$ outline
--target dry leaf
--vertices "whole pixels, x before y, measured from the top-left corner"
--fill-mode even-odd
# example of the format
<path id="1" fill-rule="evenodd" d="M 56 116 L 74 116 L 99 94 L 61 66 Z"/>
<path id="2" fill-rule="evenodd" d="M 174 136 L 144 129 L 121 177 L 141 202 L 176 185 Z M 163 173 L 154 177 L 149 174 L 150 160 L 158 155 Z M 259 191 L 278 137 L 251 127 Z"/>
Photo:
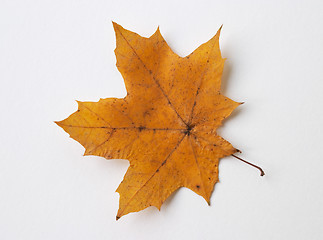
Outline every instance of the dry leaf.
<path id="1" fill-rule="evenodd" d="M 204 198 L 208 204 L 215 184 L 218 180 L 218 166 L 220 158 L 231 155 L 239 151 L 217 134 L 216 130 L 225 118 L 240 104 L 220 94 L 221 77 L 225 60 L 221 56 L 219 45 L 220 30 L 207 43 L 203 44 L 187 57 L 180 57 L 172 51 L 160 33 L 159 29 L 149 38 L 144 38 L 133 32 L 127 30 L 113 22 L 116 35 L 116 50 L 117 66 L 124 79 L 128 95 L 122 99 L 112 98 L 102 99 L 98 102 L 78 102 L 78 110 L 66 119 L 56 123 L 61 127 L 74 139 L 82 144 L 85 148 L 85 155 L 93 155 L 100 156 L 110 159 L 126 159 L 130 161 L 130 165 L 124 178 L 117 191 L 120 195 L 120 201 L 117 219 L 126 214 L 142 210 L 152 205 L 159 209 L 164 201 L 177 189 L 181 187 L 187 187 Z"/>

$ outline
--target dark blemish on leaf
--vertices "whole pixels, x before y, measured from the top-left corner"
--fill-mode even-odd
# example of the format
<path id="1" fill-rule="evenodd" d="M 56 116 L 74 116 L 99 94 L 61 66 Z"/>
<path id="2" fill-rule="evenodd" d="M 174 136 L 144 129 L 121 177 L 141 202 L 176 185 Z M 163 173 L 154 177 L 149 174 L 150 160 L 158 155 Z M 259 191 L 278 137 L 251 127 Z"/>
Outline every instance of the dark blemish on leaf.
<path id="1" fill-rule="evenodd" d="M 138 128 L 140 132 L 145 129 L 147 128 L 143 126 L 141 126 Z"/>
<path id="2" fill-rule="evenodd" d="M 201 187 L 198 185 L 196 185 L 196 188 L 199 189 Z"/>
<path id="3" fill-rule="evenodd" d="M 159 172 L 159 169 L 157 169 L 156 172 Z"/>
<path id="4" fill-rule="evenodd" d="M 149 110 L 146 110 L 143 114 L 145 118 L 146 115 L 150 115 L 150 114 Z"/>

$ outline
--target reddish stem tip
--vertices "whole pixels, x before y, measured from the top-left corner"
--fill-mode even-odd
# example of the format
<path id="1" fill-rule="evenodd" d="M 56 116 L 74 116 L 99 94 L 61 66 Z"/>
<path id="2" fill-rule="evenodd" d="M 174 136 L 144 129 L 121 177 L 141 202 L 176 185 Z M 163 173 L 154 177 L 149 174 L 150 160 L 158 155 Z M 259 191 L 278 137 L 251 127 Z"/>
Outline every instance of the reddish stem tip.
<path id="1" fill-rule="evenodd" d="M 243 162 L 252 166 L 256 168 L 260 171 L 260 176 L 264 176 L 265 174 L 265 173 L 262 169 L 262 168 L 245 160 L 233 154 L 232 155 L 232 156 Z"/>

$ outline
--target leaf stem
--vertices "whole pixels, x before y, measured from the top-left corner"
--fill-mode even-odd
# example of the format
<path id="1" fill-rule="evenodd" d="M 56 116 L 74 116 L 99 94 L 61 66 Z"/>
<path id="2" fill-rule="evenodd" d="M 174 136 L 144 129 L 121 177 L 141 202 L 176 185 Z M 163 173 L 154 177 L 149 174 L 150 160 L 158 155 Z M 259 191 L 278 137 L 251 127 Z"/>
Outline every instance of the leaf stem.
<path id="1" fill-rule="evenodd" d="M 243 162 L 252 166 L 260 170 L 261 174 L 260 172 L 260 176 L 264 176 L 265 174 L 261 167 L 260 167 L 249 162 L 233 154 L 232 155 L 232 156 Z"/>

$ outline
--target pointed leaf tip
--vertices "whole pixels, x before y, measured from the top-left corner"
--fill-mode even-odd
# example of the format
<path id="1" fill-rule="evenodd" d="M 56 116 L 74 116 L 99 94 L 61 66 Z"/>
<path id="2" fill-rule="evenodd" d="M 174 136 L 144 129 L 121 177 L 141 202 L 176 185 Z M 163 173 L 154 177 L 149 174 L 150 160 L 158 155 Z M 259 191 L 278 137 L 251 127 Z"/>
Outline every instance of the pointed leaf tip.
<path id="1" fill-rule="evenodd" d="M 216 34 L 216 36 L 219 36 L 221 32 L 223 25 L 223 23 L 218 30 Z"/>
<path id="2" fill-rule="evenodd" d="M 113 27 L 116 33 L 116 30 L 122 28 L 122 26 L 113 21 L 112 20 Z"/>
<path id="3" fill-rule="evenodd" d="M 161 38 L 164 40 L 163 36 L 162 36 L 160 31 L 160 27 L 158 26 L 156 30 L 150 37 L 150 38 L 154 38 L 154 37 L 158 39 Z"/>

